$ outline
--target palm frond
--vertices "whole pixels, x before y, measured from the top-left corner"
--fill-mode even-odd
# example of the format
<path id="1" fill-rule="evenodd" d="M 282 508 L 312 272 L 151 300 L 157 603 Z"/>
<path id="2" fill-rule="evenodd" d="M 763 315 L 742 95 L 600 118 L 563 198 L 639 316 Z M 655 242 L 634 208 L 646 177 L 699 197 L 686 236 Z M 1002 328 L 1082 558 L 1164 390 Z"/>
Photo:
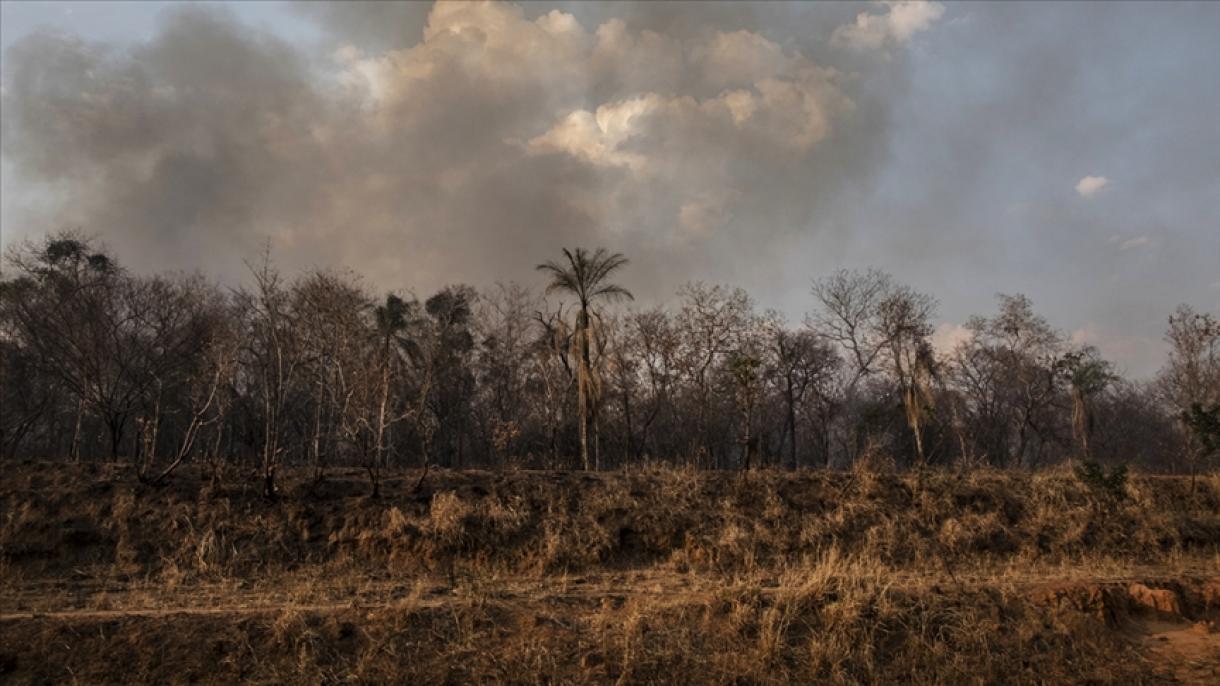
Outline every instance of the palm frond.
<path id="1" fill-rule="evenodd" d="M 603 249 L 599 248 L 596 252 L 593 259 L 593 268 L 590 274 L 590 284 L 595 285 L 606 279 L 613 272 L 628 263 L 627 258 L 620 253 L 609 254 Z"/>
<path id="2" fill-rule="evenodd" d="M 633 299 L 632 294 L 620 285 L 605 283 L 612 273 L 629 262 L 621 253 L 609 253 L 605 248 L 598 248 L 591 253 L 583 248 L 563 248 L 562 252 L 567 262 L 566 266 L 554 260 L 537 265 L 536 269 L 550 275 L 551 280 L 546 289 L 546 293 L 565 292 L 577 296 L 583 309 L 588 309 L 591 300 L 600 299 L 610 300 Z"/>
<path id="3" fill-rule="evenodd" d="M 634 300 L 633 294 L 625 288 L 616 284 L 609 284 L 598 288 L 592 293 L 596 297 L 601 297 L 611 301 L 620 300 Z"/>
<path id="4" fill-rule="evenodd" d="M 579 295 L 580 290 L 573 271 L 555 262 L 549 262 L 537 265 L 536 269 L 547 273 L 552 277 L 546 288 L 548 294 L 559 291 L 564 291 Z"/>

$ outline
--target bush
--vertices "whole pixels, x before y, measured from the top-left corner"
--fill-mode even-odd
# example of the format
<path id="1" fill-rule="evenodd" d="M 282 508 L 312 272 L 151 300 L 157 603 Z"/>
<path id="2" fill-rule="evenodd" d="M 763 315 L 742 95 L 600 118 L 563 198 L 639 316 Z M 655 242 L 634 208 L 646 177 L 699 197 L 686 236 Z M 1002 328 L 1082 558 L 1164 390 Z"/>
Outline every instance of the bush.
<path id="1" fill-rule="evenodd" d="M 1107 471 L 1105 467 L 1094 461 L 1086 461 L 1074 467 L 1076 477 L 1088 490 L 1097 501 L 1103 502 L 1111 506 L 1125 499 L 1127 495 L 1126 489 L 1128 474 L 1127 464 L 1118 464 Z"/>

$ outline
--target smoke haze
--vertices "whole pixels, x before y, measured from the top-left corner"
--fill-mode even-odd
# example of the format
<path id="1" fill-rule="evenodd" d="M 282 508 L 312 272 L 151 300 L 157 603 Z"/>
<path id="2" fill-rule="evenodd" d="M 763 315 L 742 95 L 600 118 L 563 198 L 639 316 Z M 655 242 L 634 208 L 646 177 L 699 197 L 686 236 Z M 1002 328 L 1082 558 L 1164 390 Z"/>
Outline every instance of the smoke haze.
<path id="1" fill-rule="evenodd" d="M 152 35 L 104 42 L 49 25 L 9 42 L 3 56 L 4 243 L 70 226 L 99 236 L 126 264 L 143 271 L 198 268 L 227 281 L 242 278 L 243 263 L 269 239 L 277 260 L 289 268 L 349 266 L 380 287 L 428 292 L 447 283 L 533 279 L 531 267 L 568 245 L 605 246 L 632 258 L 624 279 L 643 300 L 667 298 L 687 279 L 737 283 L 796 318 L 809 306 L 808 280 L 838 266 L 878 265 L 943 299 L 947 327 L 991 306 L 995 291 L 1028 291 L 1060 323 L 1140 374 L 1155 370 L 1164 318 L 1179 300 L 1213 307 L 1220 298 L 1217 148 L 1214 123 L 1220 98 L 1214 77 L 1156 79 L 1183 64 L 1220 63 L 1205 29 L 1220 30 L 1218 7 L 954 6 L 924 2 L 840 4 L 396 3 L 303 4 L 282 11 L 315 27 L 309 39 L 242 16 L 243 6 L 183 6 L 164 10 Z M 1150 52 L 1171 34 L 1179 47 Z M 1095 30 L 1082 44 L 1071 32 Z"/>

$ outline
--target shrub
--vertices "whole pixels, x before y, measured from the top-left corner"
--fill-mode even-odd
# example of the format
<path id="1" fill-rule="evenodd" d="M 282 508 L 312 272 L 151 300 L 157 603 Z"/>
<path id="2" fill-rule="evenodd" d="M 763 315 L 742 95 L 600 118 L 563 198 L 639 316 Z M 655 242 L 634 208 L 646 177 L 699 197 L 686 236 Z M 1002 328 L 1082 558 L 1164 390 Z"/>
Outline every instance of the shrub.
<path id="1" fill-rule="evenodd" d="M 1105 467 L 1094 461 L 1086 461 L 1074 467 L 1076 477 L 1096 500 L 1111 506 L 1125 499 L 1127 495 L 1126 489 L 1128 474 L 1127 464 L 1119 464 L 1106 471 Z"/>

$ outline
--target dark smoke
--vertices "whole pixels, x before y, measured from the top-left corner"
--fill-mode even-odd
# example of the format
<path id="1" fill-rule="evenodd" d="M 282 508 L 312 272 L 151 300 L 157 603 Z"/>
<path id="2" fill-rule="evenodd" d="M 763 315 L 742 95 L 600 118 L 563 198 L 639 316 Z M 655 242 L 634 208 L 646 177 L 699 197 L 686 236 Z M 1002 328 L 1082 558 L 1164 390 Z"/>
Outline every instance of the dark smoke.
<path id="1" fill-rule="evenodd" d="M 830 32 L 861 8 L 731 5 L 708 8 L 657 5 L 451 6 L 433 14 L 419 4 L 349 3 L 301 7 L 327 29 L 327 54 L 313 54 L 241 23 L 224 10 L 189 6 L 168 12 L 156 37 L 128 49 L 86 43 L 71 35 L 40 33 L 23 39 L 4 56 L 3 153 L 22 182 L 54 192 L 52 210 L 23 214 L 18 236 L 72 226 L 99 235 L 130 265 L 144 271 L 198 267 L 231 280 L 267 238 L 281 261 L 293 268 L 340 264 L 364 273 L 381 287 L 428 290 L 446 283 L 528 278 L 530 266 L 566 245 L 602 245 L 631 255 L 633 286 L 639 294 L 664 296 L 690 277 L 756 283 L 773 272 L 767 265 L 834 215 L 843 189 L 865 187 L 885 155 L 891 94 L 901 89 L 901 55 L 874 58 L 841 49 L 842 69 L 809 57 L 826 49 Z M 600 107 L 622 112 L 640 105 L 621 136 L 589 128 Z M 576 111 L 587 111 L 584 140 L 558 140 L 556 130 Z M 736 91 L 743 108 L 731 111 L 726 94 Z M 813 31 L 799 34 L 787 27 L 797 18 Z"/>

